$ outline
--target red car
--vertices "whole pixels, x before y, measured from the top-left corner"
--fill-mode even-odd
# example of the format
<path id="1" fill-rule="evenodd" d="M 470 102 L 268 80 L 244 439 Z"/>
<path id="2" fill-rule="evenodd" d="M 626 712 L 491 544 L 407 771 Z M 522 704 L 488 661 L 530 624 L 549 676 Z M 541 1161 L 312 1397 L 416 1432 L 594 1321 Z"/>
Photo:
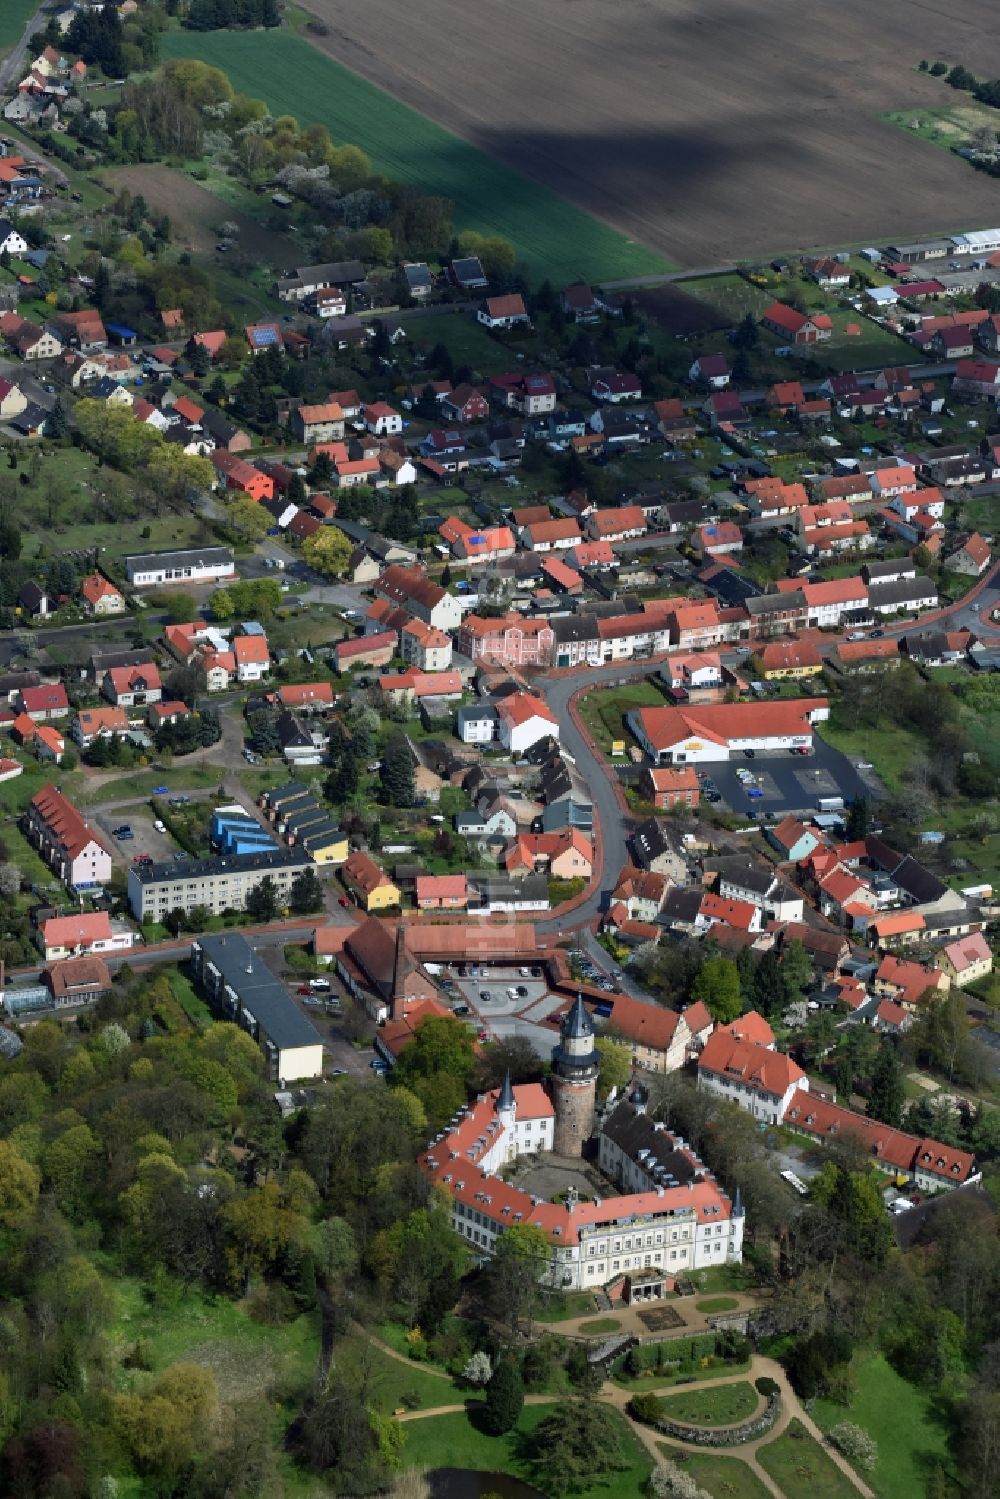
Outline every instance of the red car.
<path id="1" fill-rule="evenodd" d="M 338 904 L 342 907 L 346 908 L 350 906 L 351 902 L 347 896 L 340 896 L 338 902 Z"/>
<path id="2" fill-rule="evenodd" d="M 300 995 L 307 996 L 311 994 L 311 991 L 308 985 L 302 985 L 304 986 L 299 986 L 296 992 Z"/>

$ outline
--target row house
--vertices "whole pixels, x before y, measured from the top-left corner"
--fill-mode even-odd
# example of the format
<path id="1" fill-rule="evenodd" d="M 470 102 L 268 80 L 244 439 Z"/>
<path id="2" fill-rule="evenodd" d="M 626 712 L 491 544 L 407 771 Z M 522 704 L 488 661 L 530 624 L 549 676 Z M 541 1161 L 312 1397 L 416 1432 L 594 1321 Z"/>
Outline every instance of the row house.
<path id="1" fill-rule="evenodd" d="M 547 665 L 552 659 L 555 639 L 552 626 L 542 619 L 527 619 L 514 612 L 497 618 L 483 618 L 471 613 L 463 619 L 458 629 L 458 651 L 474 662 L 488 662 L 506 666 Z"/>

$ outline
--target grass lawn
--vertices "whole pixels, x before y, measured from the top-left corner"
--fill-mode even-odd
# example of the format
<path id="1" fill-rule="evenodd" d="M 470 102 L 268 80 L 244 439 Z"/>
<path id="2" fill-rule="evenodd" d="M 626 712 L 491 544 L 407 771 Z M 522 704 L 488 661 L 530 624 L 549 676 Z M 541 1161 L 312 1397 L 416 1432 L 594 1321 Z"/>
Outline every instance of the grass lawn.
<path id="1" fill-rule="evenodd" d="M 217 788 L 225 775 L 225 767 L 218 765 L 175 765 L 168 771 L 143 770 L 120 776 L 101 785 L 82 788 L 77 799 L 83 804 L 96 804 L 149 796 L 157 785 L 167 784 L 172 792 Z"/>
<path id="2" fill-rule="evenodd" d="M 161 39 L 162 57 L 197 57 L 226 71 L 235 88 L 253 97 L 263 97 L 274 114 L 292 113 L 306 122 L 324 123 L 335 141 L 355 144 L 365 151 L 377 171 L 455 202 L 455 227 L 500 235 L 513 242 L 519 260 L 526 262 L 534 279 L 550 278 L 559 286 L 575 280 L 611 279 L 653 273 L 668 267 L 659 256 L 622 236 L 554 194 L 504 166 L 319 52 L 305 41 L 284 32 L 196 33 L 168 32 Z"/>
<path id="3" fill-rule="evenodd" d="M 706 1453 L 691 1453 L 661 1441 L 658 1446 L 664 1457 L 677 1463 L 702 1488 L 716 1499 L 770 1499 L 769 1492 L 756 1475 L 740 1459 Z"/>
<path id="4" fill-rule="evenodd" d="M 731 1311 L 737 1308 L 738 1304 L 736 1298 L 723 1296 L 696 1301 L 696 1310 L 701 1313 L 709 1315 Z"/>
<path id="5" fill-rule="evenodd" d="M 214 1017 L 209 1006 L 197 993 L 188 977 L 177 969 L 172 969 L 168 974 L 168 981 L 174 996 L 197 1030 L 203 1030 L 211 1023 Z"/>
<path id="6" fill-rule="evenodd" d="M 851 758 L 860 759 L 871 762 L 890 791 L 895 792 L 903 783 L 909 765 L 924 749 L 923 741 L 914 733 L 902 727 L 888 723 L 878 728 L 862 725 L 852 729 L 835 724 L 832 718 L 816 727 L 820 737 Z"/>
<path id="7" fill-rule="evenodd" d="M 737 274 L 733 273 L 721 276 L 685 279 L 679 285 L 684 292 L 714 306 L 729 317 L 733 325 L 738 324 L 750 312 L 757 318 L 775 297 L 764 289 L 753 285 Z"/>
<path id="8" fill-rule="evenodd" d="M 620 1319 L 612 1317 L 595 1318 L 580 1324 L 578 1329 L 581 1333 L 592 1336 L 598 1336 L 607 1335 L 618 1331 L 622 1325 Z"/>
<path id="9" fill-rule="evenodd" d="M 0 53 L 13 47 L 20 38 L 28 21 L 32 16 L 37 8 L 36 0 L 4 0 L 0 10 Z"/>
<path id="10" fill-rule="evenodd" d="M 488 375 L 508 371 L 514 357 L 505 344 L 496 339 L 467 313 L 440 313 L 415 321 L 408 325 L 412 331 L 414 347 L 429 352 L 440 342 L 447 347 L 456 365 L 469 365 L 477 374 Z"/>
<path id="11" fill-rule="evenodd" d="M 745 1292 L 751 1290 L 754 1284 L 753 1277 L 747 1267 L 735 1264 L 713 1266 L 694 1272 L 688 1277 L 700 1292 L 717 1292 L 730 1291 Z"/>
<path id="12" fill-rule="evenodd" d="M 119 1307 L 110 1331 L 113 1348 L 122 1361 L 139 1342 L 154 1374 L 180 1360 L 199 1363 L 214 1370 L 222 1402 L 236 1401 L 252 1394 L 262 1394 L 277 1379 L 308 1385 L 319 1350 L 319 1317 L 309 1313 L 277 1327 L 251 1321 L 245 1303 L 207 1295 L 168 1281 L 160 1301 L 150 1301 L 139 1279 L 123 1278 L 110 1282 Z M 123 1369 L 119 1382 L 130 1383 L 131 1373 Z"/>
<path id="13" fill-rule="evenodd" d="M 879 1458 L 873 1473 L 865 1476 L 882 1499 L 908 1499 L 921 1493 L 929 1459 L 949 1463 L 948 1428 L 935 1406 L 934 1396 L 913 1386 L 896 1373 L 880 1353 L 858 1361 L 852 1368 L 858 1391 L 850 1410 L 818 1398 L 811 1409 L 813 1417 L 824 1432 L 845 1419 L 858 1423 L 879 1445 Z"/>
<path id="14" fill-rule="evenodd" d="M 696 1391 L 685 1391 L 666 1397 L 665 1414 L 670 1419 L 702 1426 L 717 1426 L 734 1425 L 753 1416 L 761 1403 L 761 1397 L 749 1382 L 736 1383 Z"/>
<path id="15" fill-rule="evenodd" d="M 585 1292 L 570 1292 L 546 1299 L 538 1319 L 542 1323 L 555 1323 L 583 1316 L 595 1309 L 594 1296 Z"/>
<path id="16" fill-rule="evenodd" d="M 409 1422 L 404 1427 L 405 1438 L 402 1457 L 405 1467 L 430 1468 L 445 1466 L 509 1474 L 531 1482 L 532 1465 L 524 1450 L 525 1440 L 548 1414 L 547 1406 L 525 1407 L 515 1430 L 498 1439 L 476 1430 L 466 1415 L 458 1413 Z M 618 1417 L 627 1467 L 589 1485 L 579 1492 L 584 1496 L 602 1496 L 606 1499 L 635 1499 L 644 1492 L 653 1463 L 626 1425 L 624 1418 Z"/>
<path id="17" fill-rule="evenodd" d="M 633 708 L 666 706 L 664 695 L 651 681 L 641 680 L 619 688 L 611 688 L 588 693 L 578 701 L 578 710 L 599 748 L 609 756 L 613 740 L 623 740 L 628 744 L 632 743 L 632 737 L 624 723 L 624 715 Z"/>
<path id="18" fill-rule="evenodd" d="M 758 1449 L 757 1456 L 761 1465 L 783 1490 L 788 1497 L 808 1493 L 810 1499 L 857 1499 L 857 1490 L 800 1422 L 794 1419 L 782 1435 Z"/>

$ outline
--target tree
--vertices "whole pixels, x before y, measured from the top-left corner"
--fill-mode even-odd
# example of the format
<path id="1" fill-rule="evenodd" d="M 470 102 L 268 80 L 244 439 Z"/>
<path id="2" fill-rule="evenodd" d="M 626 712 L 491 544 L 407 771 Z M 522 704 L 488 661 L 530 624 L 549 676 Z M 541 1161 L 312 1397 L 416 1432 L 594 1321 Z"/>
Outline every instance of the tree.
<path id="1" fill-rule="evenodd" d="M 463 1368 L 462 1376 L 465 1381 L 473 1386 L 482 1387 L 489 1384 L 493 1374 L 493 1368 L 490 1356 L 487 1352 L 480 1350 L 471 1355 Z"/>
<path id="2" fill-rule="evenodd" d="M 628 1082 L 633 1070 L 632 1049 L 628 1043 L 608 1037 L 601 1040 L 600 1049 L 600 1063 L 597 1090 L 600 1097 L 605 1098 L 613 1088 L 621 1090 Z"/>
<path id="3" fill-rule="evenodd" d="M 849 842 L 860 841 L 866 837 L 870 826 L 871 818 L 870 804 L 865 797 L 856 797 L 850 806 L 846 826 L 846 837 Z"/>
<path id="4" fill-rule="evenodd" d="M 404 734 L 396 733 L 389 740 L 383 753 L 380 774 L 383 798 L 388 805 L 399 807 L 413 807 L 415 800 L 415 783 L 413 755 Z"/>
<path id="5" fill-rule="evenodd" d="M 217 1401 L 215 1379 L 210 1370 L 195 1364 L 176 1364 L 165 1370 L 149 1392 L 121 1394 L 113 1398 L 115 1422 L 140 1472 L 174 1481 L 197 1452 L 204 1449 Z"/>
<path id="6" fill-rule="evenodd" d="M 872 1471 L 877 1463 L 878 1455 L 878 1444 L 861 1427 L 853 1422 L 839 1422 L 829 1430 L 828 1436 L 831 1443 L 856 1467 L 866 1471 Z"/>
<path id="7" fill-rule="evenodd" d="M 280 908 L 276 886 L 271 876 L 266 876 L 247 896 L 245 909 L 255 922 L 264 923 L 275 920 L 279 913 Z"/>
<path id="8" fill-rule="evenodd" d="M 211 367 L 211 357 L 208 350 L 203 343 L 197 341 L 192 338 L 187 345 L 186 354 L 193 374 L 200 379 L 208 375 Z"/>
<path id="9" fill-rule="evenodd" d="M 868 1117 L 879 1120 L 897 1128 L 901 1125 L 903 1105 L 905 1100 L 904 1083 L 894 1043 L 887 1036 L 882 1039 L 872 1076 L 867 1112 Z"/>
<path id="10" fill-rule="evenodd" d="M 166 609 L 168 622 L 176 624 L 190 623 L 197 620 L 199 616 L 199 611 L 197 602 L 193 596 L 184 592 L 177 592 L 171 591 L 167 600 Z"/>
<path id="11" fill-rule="evenodd" d="M 523 1408 L 524 1398 L 523 1382 L 519 1366 L 513 1356 L 508 1355 L 499 1362 L 488 1383 L 482 1413 L 482 1424 L 486 1431 L 493 1436 L 500 1436 L 513 1429 L 520 1417 Z"/>
<path id="12" fill-rule="evenodd" d="M 325 526 L 306 539 L 303 545 L 303 554 L 307 563 L 317 572 L 326 577 L 341 577 L 346 573 L 354 545 L 344 532 L 333 526 Z"/>
<path id="13" fill-rule="evenodd" d="M 574 1400 L 560 1403 L 535 1429 L 530 1446 L 536 1477 L 544 1492 L 557 1496 L 594 1489 L 596 1480 L 627 1467 L 623 1449 L 621 1418 L 617 1413 L 594 1401 Z"/>
<path id="14" fill-rule="evenodd" d="M 224 522 L 227 528 L 239 541 L 251 544 L 258 542 L 267 534 L 271 520 L 270 514 L 263 506 L 248 498 L 237 496 L 223 501 Z M 226 592 L 219 589 L 217 593 Z"/>
<path id="15" fill-rule="evenodd" d="M 714 1020 L 720 1024 L 727 1024 L 738 1018 L 742 1010 L 739 973 L 734 961 L 720 956 L 707 957 L 702 963 L 694 980 L 691 992 L 693 1000 L 705 1003 Z"/>
<path id="16" fill-rule="evenodd" d="M 66 436 L 68 429 L 68 422 L 65 410 L 61 398 L 57 399 L 49 413 L 45 426 L 46 435 L 54 439 L 60 439 Z"/>
<path id="17" fill-rule="evenodd" d="M 537 1226 L 523 1223 L 510 1225 L 498 1241 L 493 1259 L 486 1269 L 487 1295 L 494 1313 L 508 1328 L 513 1339 L 519 1336 L 522 1320 L 526 1319 L 530 1337 L 532 1317 L 539 1298 L 542 1282 L 549 1277 L 552 1260 L 552 1250 L 545 1232 Z"/>
<path id="18" fill-rule="evenodd" d="M 324 901 L 323 885 L 312 868 L 303 871 L 293 880 L 290 891 L 289 907 L 294 915 L 307 915 L 322 910 Z"/>
<path id="19" fill-rule="evenodd" d="M 545 1071 L 545 1065 L 537 1050 L 528 1038 L 521 1036 L 512 1036 L 503 1038 L 483 1046 L 476 1071 L 476 1086 L 479 1091 L 487 1091 L 501 1086 L 505 1075 L 509 1072 L 513 1084 L 542 1081 Z"/>
<path id="20" fill-rule="evenodd" d="M 38 1199 L 40 1187 L 40 1174 L 36 1167 L 23 1157 L 10 1140 L 0 1140 L 0 1223 L 9 1228 L 17 1226 L 27 1220 L 33 1211 Z"/>

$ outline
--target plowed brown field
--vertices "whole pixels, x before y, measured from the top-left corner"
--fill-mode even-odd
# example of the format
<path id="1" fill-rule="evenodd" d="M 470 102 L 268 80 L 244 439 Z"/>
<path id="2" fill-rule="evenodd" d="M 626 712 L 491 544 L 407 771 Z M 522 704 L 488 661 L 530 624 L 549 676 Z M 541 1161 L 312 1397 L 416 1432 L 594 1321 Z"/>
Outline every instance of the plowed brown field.
<path id="1" fill-rule="evenodd" d="M 787 249 L 889 239 L 1000 224 L 1000 184 L 878 118 L 888 110 L 952 103 L 956 97 L 948 87 L 913 70 L 920 58 L 962 63 L 980 77 L 1000 76 L 1000 33 L 994 0 L 759 0 L 478 0 L 376 0 L 308 0 L 308 7 L 330 30 L 313 43 L 406 103 L 669 257 L 691 266 Z"/>

